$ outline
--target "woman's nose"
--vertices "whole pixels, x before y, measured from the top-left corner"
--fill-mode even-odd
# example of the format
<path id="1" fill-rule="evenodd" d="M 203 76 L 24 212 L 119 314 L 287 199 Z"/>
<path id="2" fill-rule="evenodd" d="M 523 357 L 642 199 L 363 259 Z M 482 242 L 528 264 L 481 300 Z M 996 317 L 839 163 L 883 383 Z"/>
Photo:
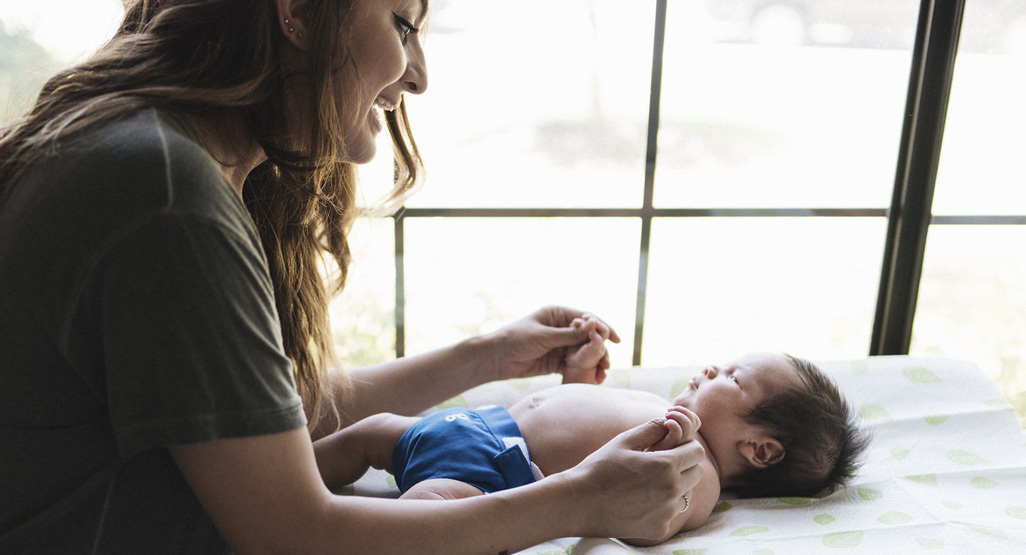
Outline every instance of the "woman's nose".
<path id="1" fill-rule="evenodd" d="M 421 94 L 426 91 L 428 84 L 427 66 L 423 50 L 418 39 L 416 39 L 411 46 L 411 50 L 407 65 L 406 71 L 401 78 L 402 83 L 407 91 L 414 94 Z"/>

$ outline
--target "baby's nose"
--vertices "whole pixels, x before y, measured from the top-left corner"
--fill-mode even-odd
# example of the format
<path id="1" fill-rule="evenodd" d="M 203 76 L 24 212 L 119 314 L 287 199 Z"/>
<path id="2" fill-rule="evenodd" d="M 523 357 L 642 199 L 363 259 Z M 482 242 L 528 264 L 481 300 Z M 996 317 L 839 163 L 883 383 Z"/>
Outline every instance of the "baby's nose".
<path id="1" fill-rule="evenodd" d="M 709 379 L 713 379 L 717 376 L 718 370 L 713 366 L 709 366 L 702 371 L 703 375 Z"/>

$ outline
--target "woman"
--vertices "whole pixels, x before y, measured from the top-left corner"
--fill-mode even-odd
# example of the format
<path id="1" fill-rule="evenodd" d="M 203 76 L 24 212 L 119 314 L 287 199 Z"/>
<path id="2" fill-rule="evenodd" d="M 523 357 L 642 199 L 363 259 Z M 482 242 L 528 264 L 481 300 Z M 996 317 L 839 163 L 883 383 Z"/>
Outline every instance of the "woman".
<path id="1" fill-rule="evenodd" d="M 327 372 L 333 361 L 325 304 L 344 283 L 349 257 L 346 234 L 355 216 L 355 166 L 374 157 L 374 136 L 387 126 L 398 158 L 393 204 L 400 203 L 416 181 L 420 160 L 405 117 L 402 95 L 424 93 L 428 80 L 418 32 L 427 16 L 427 0 L 132 0 L 117 35 L 91 59 L 50 79 L 30 113 L 3 129 L 0 139 L 0 368 L 0 443 L 1 457 L 0 552 L 252 552 L 500 552 L 570 535 L 658 537 L 700 477 L 701 448 L 692 442 L 670 450 L 645 452 L 665 435 L 660 422 L 649 423 L 619 437 L 579 466 L 536 484 L 471 500 L 437 503 L 334 496 L 319 478 L 311 440 L 376 412 L 416 413 L 481 382 L 560 371 L 567 351 L 586 343 L 591 333 L 619 340 L 602 322 L 574 328 L 579 311 L 549 307 L 499 331 L 435 352 L 351 372 L 349 379 Z M 325 253 L 337 263 L 336 284 L 326 288 L 320 268 Z M 605 356 L 594 373 L 609 366 Z"/>

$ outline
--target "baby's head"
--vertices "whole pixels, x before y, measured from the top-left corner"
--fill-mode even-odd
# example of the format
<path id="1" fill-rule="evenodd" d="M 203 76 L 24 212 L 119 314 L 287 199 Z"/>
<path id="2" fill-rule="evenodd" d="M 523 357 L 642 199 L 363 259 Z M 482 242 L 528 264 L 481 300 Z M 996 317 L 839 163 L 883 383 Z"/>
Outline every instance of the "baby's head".
<path id="1" fill-rule="evenodd" d="M 674 402 L 692 409 L 702 420 L 701 433 L 720 468 L 724 487 L 743 497 L 808 496 L 837 487 L 854 474 L 859 458 L 869 443 L 869 438 L 858 426 L 855 414 L 832 380 L 811 362 L 788 355 L 751 354 L 723 367 L 710 366 L 693 379 L 688 389 Z"/>

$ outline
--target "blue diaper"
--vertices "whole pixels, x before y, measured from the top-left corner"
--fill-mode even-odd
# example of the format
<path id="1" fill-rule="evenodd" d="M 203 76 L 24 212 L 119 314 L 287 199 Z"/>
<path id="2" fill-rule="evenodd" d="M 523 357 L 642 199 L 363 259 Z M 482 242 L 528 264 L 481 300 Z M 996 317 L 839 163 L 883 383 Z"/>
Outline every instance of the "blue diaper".
<path id="1" fill-rule="evenodd" d="M 531 469 L 527 447 L 518 426 L 507 410 L 500 406 L 476 411 L 460 408 L 449 409 L 427 416 L 408 429 L 402 436 L 396 446 L 393 457 L 393 468 L 397 486 L 404 493 L 417 483 L 433 478 L 449 478 L 469 484 L 487 493 L 503 490 L 531 483 L 536 479 Z"/>

